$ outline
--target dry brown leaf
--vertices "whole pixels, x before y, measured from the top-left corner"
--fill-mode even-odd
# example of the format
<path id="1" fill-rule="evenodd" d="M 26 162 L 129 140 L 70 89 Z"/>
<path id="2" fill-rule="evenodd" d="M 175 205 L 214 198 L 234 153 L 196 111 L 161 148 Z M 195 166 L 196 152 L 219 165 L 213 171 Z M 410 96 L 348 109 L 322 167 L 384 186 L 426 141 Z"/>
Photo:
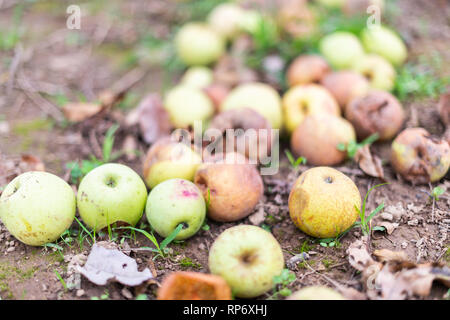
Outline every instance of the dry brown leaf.
<path id="1" fill-rule="evenodd" d="M 152 144 L 159 139 L 170 134 L 172 127 L 169 116 L 163 105 L 162 100 L 159 94 L 149 94 L 142 99 L 137 108 L 130 113 L 127 117 L 126 122 L 127 126 L 139 125 L 140 132 L 145 142 L 149 144 Z"/>
<path id="2" fill-rule="evenodd" d="M 101 104 L 97 103 L 69 102 L 62 107 L 65 118 L 71 122 L 80 122 L 86 119 L 91 117 L 100 112 L 102 108 Z"/>
<path id="3" fill-rule="evenodd" d="M 21 174 L 25 172 L 32 171 L 45 171 L 45 166 L 43 162 L 37 157 L 29 154 L 24 154 L 19 157 L 10 158 L 8 157 L 3 157 L 0 153 L 0 187 L 4 187 L 16 177 Z M 1 188 L 0 188 L 0 195 L 2 190 Z"/>
<path id="4" fill-rule="evenodd" d="M 377 257 L 380 262 L 384 262 L 393 261 L 401 262 L 408 261 L 408 258 L 405 252 L 401 251 L 393 251 L 386 249 L 382 249 L 378 250 L 374 250 L 373 255 Z"/>
<path id="5" fill-rule="evenodd" d="M 370 150 L 369 145 L 365 145 L 357 151 L 354 158 L 356 162 L 357 162 L 359 166 L 366 174 L 370 176 L 379 178 L 384 179 L 384 172 L 382 167 L 382 163 L 380 158 L 372 154 Z"/>
<path id="6" fill-rule="evenodd" d="M 369 254 L 367 250 L 367 242 L 364 237 L 364 239 L 357 240 L 351 244 L 347 250 L 348 257 L 350 265 L 354 268 L 360 271 L 364 271 L 370 266 L 376 263 Z"/>

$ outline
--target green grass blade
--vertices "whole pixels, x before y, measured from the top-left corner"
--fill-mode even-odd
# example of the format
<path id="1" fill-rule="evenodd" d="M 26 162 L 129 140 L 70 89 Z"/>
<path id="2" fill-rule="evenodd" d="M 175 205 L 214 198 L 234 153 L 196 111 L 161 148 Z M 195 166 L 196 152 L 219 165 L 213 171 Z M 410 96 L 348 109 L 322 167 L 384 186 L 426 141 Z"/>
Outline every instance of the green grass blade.
<path id="1" fill-rule="evenodd" d="M 171 233 L 171 234 L 162 241 L 160 246 L 162 251 L 163 249 L 172 242 L 178 234 L 183 228 L 183 224 L 179 224 Z"/>

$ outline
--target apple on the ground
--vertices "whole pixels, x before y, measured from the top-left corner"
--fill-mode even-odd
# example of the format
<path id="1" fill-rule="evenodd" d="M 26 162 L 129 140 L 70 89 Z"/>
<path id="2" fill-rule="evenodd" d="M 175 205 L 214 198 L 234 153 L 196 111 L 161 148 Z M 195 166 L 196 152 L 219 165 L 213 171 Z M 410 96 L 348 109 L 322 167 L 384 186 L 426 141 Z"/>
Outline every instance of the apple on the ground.
<path id="1" fill-rule="evenodd" d="M 210 250 L 208 262 L 211 273 L 223 277 L 228 283 L 236 297 L 245 298 L 253 298 L 261 295 L 269 290 L 273 287 L 273 277 L 280 275 L 284 267 L 284 257 L 280 246 L 278 242 L 271 233 L 257 226 L 245 225 L 239 225 L 230 228 L 221 233 L 214 242 Z"/>
<path id="2" fill-rule="evenodd" d="M 3 191 L 0 198 L 0 219 L 11 234 L 23 243 L 34 246 L 43 245 L 57 240 L 61 235 L 65 231 L 69 228 L 73 221 L 75 216 L 76 206 L 75 195 L 71 187 L 63 180 L 57 176 L 46 172 L 31 171 L 22 174 L 13 179 L 6 187 Z"/>
<path id="3" fill-rule="evenodd" d="M 79 213 L 84 222 L 89 228 L 99 231 L 107 226 L 117 223 L 125 223 L 133 227 L 140 220 L 143 214 L 147 197 L 147 190 L 145 185 L 140 176 L 130 168 L 124 165 L 115 163 L 109 163 L 100 166 L 89 172 L 82 180 L 78 188 L 77 203 Z"/>
<path id="4" fill-rule="evenodd" d="M 202 193 L 195 184 L 187 180 L 179 179 L 170 179 L 159 184 L 154 188 L 150 192 L 146 206 L 146 216 L 148 221 L 154 230 L 162 237 L 168 237 L 181 223 L 183 227 L 174 240 L 182 240 L 191 237 L 199 231 L 205 219 L 206 213 L 206 205 Z"/>

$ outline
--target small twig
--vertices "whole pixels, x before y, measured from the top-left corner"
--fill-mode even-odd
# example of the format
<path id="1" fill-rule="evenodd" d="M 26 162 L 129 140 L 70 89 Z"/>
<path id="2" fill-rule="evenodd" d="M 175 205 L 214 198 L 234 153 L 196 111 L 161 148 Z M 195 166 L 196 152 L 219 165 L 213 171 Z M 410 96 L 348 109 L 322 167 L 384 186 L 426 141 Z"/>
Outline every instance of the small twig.
<path id="1" fill-rule="evenodd" d="M 22 60 L 23 48 L 21 44 L 19 43 L 15 48 L 15 54 L 10 66 L 9 71 L 9 77 L 7 87 L 7 94 L 10 94 L 13 88 L 13 85 L 15 80 L 15 76 L 18 69 L 20 65 Z"/>
<path id="2" fill-rule="evenodd" d="M 89 133 L 89 139 L 91 148 L 94 154 L 98 159 L 103 159 L 102 150 L 97 139 L 95 130 L 93 128 Z"/>

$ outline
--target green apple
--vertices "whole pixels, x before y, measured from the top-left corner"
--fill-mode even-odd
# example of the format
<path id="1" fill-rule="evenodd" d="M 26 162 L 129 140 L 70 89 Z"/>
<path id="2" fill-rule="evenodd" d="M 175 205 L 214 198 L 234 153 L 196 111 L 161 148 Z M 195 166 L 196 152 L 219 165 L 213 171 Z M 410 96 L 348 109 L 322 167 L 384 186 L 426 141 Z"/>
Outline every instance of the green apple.
<path id="1" fill-rule="evenodd" d="M 268 18 L 264 16 L 259 12 L 255 10 L 245 10 L 243 14 L 240 23 L 240 29 L 251 34 L 257 32 L 258 28 L 260 28 L 262 23 L 264 23 L 275 30 L 276 26 L 274 22 Z"/>
<path id="2" fill-rule="evenodd" d="M 161 182 L 171 179 L 178 178 L 192 181 L 198 167 L 202 161 L 201 156 L 185 144 L 173 141 L 169 138 L 162 138 L 152 145 L 152 146 L 147 153 L 143 166 L 143 173 L 144 179 L 148 187 L 153 188 Z"/>
<path id="3" fill-rule="evenodd" d="M 244 17 L 244 10 L 236 4 L 232 3 L 223 3 L 216 6 L 210 13 L 207 19 L 210 26 L 218 33 L 227 39 L 232 39 L 238 35 L 241 30 L 241 22 Z"/>
<path id="4" fill-rule="evenodd" d="M 81 217 L 87 226 L 94 230 L 100 230 L 114 223 L 119 222 L 134 226 L 140 219 L 143 213 L 147 197 L 147 190 L 145 184 L 137 173 L 127 166 L 113 163 L 110 163 L 99 166 L 88 173 L 82 180 L 78 188 L 77 201 L 78 210 Z"/>
<path id="5" fill-rule="evenodd" d="M 271 289 L 273 286 L 273 277 L 280 275 L 284 267 L 284 258 L 280 245 L 271 233 L 257 226 L 245 225 L 239 225 L 230 228 L 221 233 L 212 246 L 209 253 L 209 268 L 212 274 L 218 275 L 224 278 L 230 286 L 237 297 L 246 298 L 251 298 L 259 296 Z"/>
<path id="6" fill-rule="evenodd" d="M 204 221 L 206 214 L 206 205 L 201 191 L 192 182 L 182 179 L 170 179 L 159 184 L 150 192 L 146 206 L 146 216 L 148 221 L 152 227 L 160 236 L 165 237 L 171 234 L 179 224 L 183 224 L 183 228 L 174 239 L 181 240 L 191 237 L 200 229 Z"/>
<path id="7" fill-rule="evenodd" d="M 258 112 L 269 121 L 273 129 L 280 129 L 282 125 L 282 116 L 281 99 L 277 91 L 267 84 L 256 82 L 243 84 L 233 89 L 227 96 L 221 105 L 220 109 L 223 111 L 241 108 L 250 108 Z"/>
<path id="8" fill-rule="evenodd" d="M 396 72 L 394 68 L 391 63 L 382 57 L 375 54 L 368 54 L 355 61 L 355 62 L 352 68 L 364 76 L 369 80 L 371 87 L 382 90 L 389 91 L 393 89 L 395 81 L 396 76 Z"/>
<path id="9" fill-rule="evenodd" d="M 394 65 L 399 66 L 403 64 L 407 58 L 407 49 L 405 44 L 398 34 L 397 34 L 392 30 L 386 27 L 382 26 L 372 26 L 374 27 L 363 29 L 361 36 L 362 42 L 365 48 L 368 52 L 377 54 L 383 57 Z"/>
<path id="10" fill-rule="evenodd" d="M 354 61 L 358 59 L 364 55 L 364 50 L 358 38 L 354 34 L 347 32 L 341 32 L 335 32 L 326 36 L 322 38 L 319 44 L 319 49 L 321 53 L 334 68 L 339 69 L 345 69 L 350 68 Z"/>
<path id="11" fill-rule="evenodd" d="M 331 8 L 342 8 L 344 5 L 346 1 L 347 0 L 318 0 L 314 1 L 326 7 Z"/>
<path id="12" fill-rule="evenodd" d="M 31 171 L 21 174 L 10 182 L 3 191 L 0 198 L 0 218 L 10 233 L 19 240 L 24 243 L 30 245 L 37 246 L 52 242 L 58 239 L 62 233 L 68 229 L 74 220 L 76 209 L 75 195 L 72 189 L 64 180 L 50 173 L 44 172 Z"/>
<path id="13" fill-rule="evenodd" d="M 286 92 L 282 99 L 285 123 L 286 128 L 289 133 L 292 133 L 303 121 L 306 116 L 319 113 L 329 113 L 340 117 L 341 111 L 337 102 L 330 92 L 320 85 L 312 84 L 307 84 L 305 85 L 298 85 L 293 87 Z"/>
<path id="14" fill-rule="evenodd" d="M 201 66 L 193 66 L 186 71 L 181 79 L 181 84 L 189 86 L 195 88 L 199 89 L 203 89 L 209 86 L 213 83 L 213 73 L 211 69 L 207 67 Z"/>
<path id="15" fill-rule="evenodd" d="M 295 292 L 286 299 L 289 300 L 346 300 L 341 294 L 334 290 L 328 287 L 320 286 L 311 286 L 309 287 L 305 287 Z"/>
<path id="16" fill-rule="evenodd" d="M 170 119 L 173 125 L 178 128 L 185 128 L 194 126 L 195 121 L 202 121 L 204 124 L 214 113 L 214 107 L 212 102 L 202 90 L 184 85 L 178 85 L 170 90 L 165 97 L 164 102 L 164 108 L 168 111 Z"/>
<path id="17" fill-rule="evenodd" d="M 207 24 L 192 22 L 183 26 L 178 32 L 175 39 L 175 44 L 177 53 L 181 60 L 187 65 L 208 65 L 218 60 L 224 53 L 226 48 L 224 38 L 211 27 Z"/>

